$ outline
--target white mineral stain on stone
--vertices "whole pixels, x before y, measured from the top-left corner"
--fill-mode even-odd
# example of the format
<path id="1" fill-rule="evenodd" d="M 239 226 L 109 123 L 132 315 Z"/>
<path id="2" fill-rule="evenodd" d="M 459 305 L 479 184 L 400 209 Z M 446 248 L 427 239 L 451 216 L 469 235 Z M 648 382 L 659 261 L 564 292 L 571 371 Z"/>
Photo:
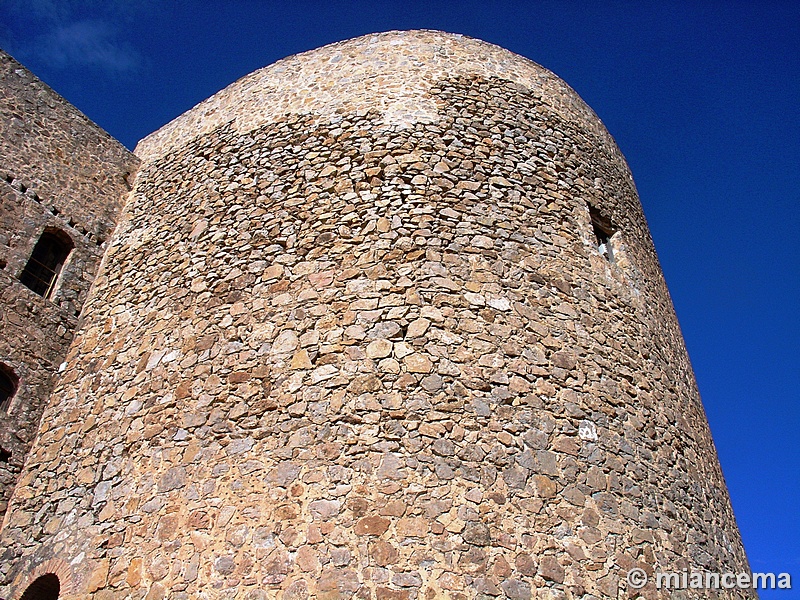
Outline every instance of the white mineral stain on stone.
<path id="1" fill-rule="evenodd" d="M 598 438 L 595 424 L 593 422 L 586 420 L 580 422 L 578 431 L 579 437 L 584 440 L 591 441 L 597 441 Z"/>
<path id="2" fill-rule="evenodd" d="M 484 306 L 486 303 L 484 296 L 480 294 L 469 292 L 465 292 L 464 296 L 467 301 L 472 305 L 477 306 Z"/>
<path id="3" fill-rule="evenodd" d="M 491 298 L 487 300 L 487 304 L 491 307 L 501 311 L 507 311 L 511 309 L 511 304 L 507 298 Z"/>

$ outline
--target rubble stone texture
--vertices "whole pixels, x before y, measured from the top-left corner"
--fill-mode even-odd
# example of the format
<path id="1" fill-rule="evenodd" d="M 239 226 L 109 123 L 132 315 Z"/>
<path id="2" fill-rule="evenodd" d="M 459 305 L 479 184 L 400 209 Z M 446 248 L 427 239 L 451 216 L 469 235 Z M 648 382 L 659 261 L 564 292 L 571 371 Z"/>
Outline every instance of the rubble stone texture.
<path id="1" fill-rule="evenodd" d="M 419 31 L 371 35 L 290 57 L 240 80 L 142 141 L 136 151 L 143 163 L 84 309 L 85 313 L 8 512 L 0 541 L 14 556 L 3 593 L 16 600 L 36 575 L 58 568 L 63 598 L 410 599 L 599 599 L 668 597 L 650 586 L 637 593 L 625 583 L 626 571 L 749 570 L 685 349 L 629 170 L 609 133 L 579 97 L 551 72 L 506 50 L 461 36 Z M 599 253 L 589 209 L 613 227 L 610 256 Z M 716 597 L 687 590 L 685 598 Z M 724 598 L 756 597 L 743 591 Z"/>
<path id="2" fill-rule="evenodd" d="M 77 323 L 79 313 L 104 252 L 104 242 L 112 232 L 130 187 L 125 179 L 137 168 L 138 159 L 4 52 L 0 51 L 0 244 L 0 363 L 19 377 L 18 389 L 6 411 L 0 409 L 0 519 L 5 512 L 8 500 L 37 428 L 51 389 L 53 375 L 65 356 Z M 19 283 L 19 278 L 40 235 L 47 230 L 58 230 L 71 239 L 73 248 L 48 300 Z"/>

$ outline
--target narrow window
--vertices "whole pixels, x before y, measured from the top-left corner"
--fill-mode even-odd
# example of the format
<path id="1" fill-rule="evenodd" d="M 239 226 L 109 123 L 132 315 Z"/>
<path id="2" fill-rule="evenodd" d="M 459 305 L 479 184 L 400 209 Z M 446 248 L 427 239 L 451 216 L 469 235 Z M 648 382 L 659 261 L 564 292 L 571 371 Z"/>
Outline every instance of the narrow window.
<path id="1" fill-rule="evenodd" d="M 31 583 L 19 599 L 22 600 L 58 600 L 60 592 L 60 582 L 57 576 L 52 573 L 48 573 L 39 577 Z"/>
<path id="2" fill-rule="evenodd" d="M 610 220 L 601 215 L 599 211 L 594 207 L 590 205 L 589 209 L 595 244 L 600 254 L 606 257 L 609 261 L 613 261 L 613 251 L 610 243 L 611 239 L 615 232 Z"/>
<path id="3" fill-rule="evenodd" d="M 11 369 L 0 363 L 0 413 L 4 413 L 8 410 L 11 400 L 16 392 L 18 383 L 18 379 Z"/>
<path id="4" fill-rule="evenodd" d="M 27 287 L 36 293 L 46 298 L 51 296 L 58 276 L 69 254 L 73 248 L 72 239 L 65 233 L 58 230 L 46 230 L 41 236 L 34 249 L 28 262 L 20 276 L 20 281 Z"/>

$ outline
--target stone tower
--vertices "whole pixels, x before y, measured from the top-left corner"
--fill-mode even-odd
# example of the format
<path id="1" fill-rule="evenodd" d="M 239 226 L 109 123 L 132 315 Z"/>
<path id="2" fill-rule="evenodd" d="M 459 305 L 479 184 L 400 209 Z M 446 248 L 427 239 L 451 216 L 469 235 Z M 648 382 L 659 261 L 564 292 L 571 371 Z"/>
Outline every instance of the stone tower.
<path id="1" fill-rule="evenodd" d="M 36 430 L 51 389 L 52 377 L 67 353 L 81 309 L 130 186 L 127 180 L 139 162 L 132 154 L 4 52 L 0 51 L 0 242 L 0 519 L 5 512 L 7 501 Z"/>
<path id="2" fill-rule="evenodd" d="M 663 597 L 655 589 L 629 590 L 623 577 L 629 569 L 747 571 L 747 564 L 688 358 L 629 171 L 614 141 L 590 109 L 564 82 L 538 65 L 493 45 L 456 35 L 421 31 L 374 34 L 291 57 L 243 78 L 142 141 L 135 152 L 142 162 L 82 314 L 82 320 L 6 515 L 1 542 L 11 565 L 4 593 L 9 600 L 36 598 L 436 599 L 602 599 Z"/>

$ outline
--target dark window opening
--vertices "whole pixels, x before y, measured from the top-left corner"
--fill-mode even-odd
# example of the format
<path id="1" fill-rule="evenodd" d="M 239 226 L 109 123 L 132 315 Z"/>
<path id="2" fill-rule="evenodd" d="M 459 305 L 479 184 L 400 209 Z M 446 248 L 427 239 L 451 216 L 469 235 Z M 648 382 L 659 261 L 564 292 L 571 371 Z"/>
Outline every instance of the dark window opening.
<path id="1" fill-rule="evenodd" d="M 18 379 L 11 369 L 0 363 L 0 413 L 6 412 L 10 404 L 11 400 L 16 392 L 18 383 Z"/>
<path id="2" fill-rule="evenodd" d="M 54 573 L 49 573 L 39 577 L 31 583 L 19 599 L 22 600 L 58 600 L 60 592 L 60 583 L 58 578 Z"/>
<path id="3" fill-rule="evenodd" d="M 0 463 L 9 463 L 11 458 L 12 454 L 11 452 L 1 447 L 0 448 Z"/>
<path id="4" fill-rule="evenodd" d="M 63 232 L 56 230 L 50 230 L 43 233 L 35 246 L 30 258 L 20 277 L 20 281 L 27 287 L 36 293 L 46 298 L 50 297 L 61 269 L 73 247 L 72 239 Z"/>
<path id="5" fill-rule="evenodd" d="M 609 261 L 613 260 L 613 255 L 612 248 L 610 243 L 611 239 L 615 232 L 610 220 L 602 215 L 595 207 L 589 206 L 590 215 L 595 243 L 597 249 L 600 254 L 606 257 Z"/>

